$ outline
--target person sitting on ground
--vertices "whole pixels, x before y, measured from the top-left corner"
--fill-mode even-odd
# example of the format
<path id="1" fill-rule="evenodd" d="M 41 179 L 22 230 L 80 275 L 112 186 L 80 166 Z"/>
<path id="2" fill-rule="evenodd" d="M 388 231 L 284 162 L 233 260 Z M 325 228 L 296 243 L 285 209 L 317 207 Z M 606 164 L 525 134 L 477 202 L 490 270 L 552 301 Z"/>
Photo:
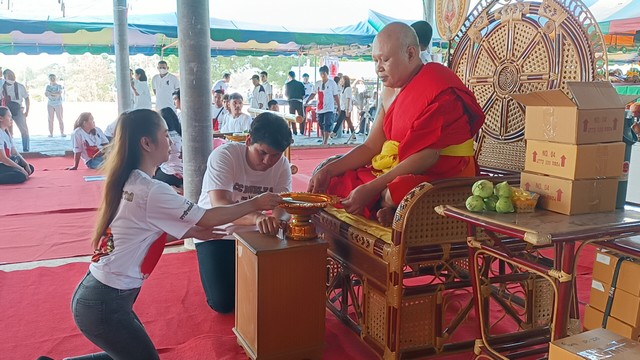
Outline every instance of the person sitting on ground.
<path id="1" fill-rule="evenodd" d="M 234 93 L 229 96 L 229 101 L 231 109 L 231 112 L 224 117 L 220 126 L 220 133 L 240 133 L 249 131 L 252 120 L 251 116 L 242 112 L 243 106 L 243 97 L 238 93 Z"/>
<path id="2" fill-rule="evenodd" d="M 309 181 L 308 192 L 326 192 L 342 197 L 342 205 L 347 212 L 368 217 L 375 216 L 382 225 L 391 225 L 395 209 L 406 194 L 417 185 L 423 182 L 446 178 L 476 176 L 478 168 L 474 158 L 473 139 L 484 122 L 484 115 L 473 94 L 451 70 L 438 63 L 422 64 L 417 37 L 412 28 L 402 23 L 394 22 L 385 26 L 374 39 L 371 55 L 376 65 L 376 72 L 385 86 L 390 89 L 402 89 L 388 108 L 383 120 L 374 122 L 372 130 L 363 144 L 356 147 L 342 157 L 329 163 L 316 172 Z"/>
<path id="3" fill-rule="evenodd" d="M 82 112 L 79 116 L 74 125 L 74 130 L 71 137 L 74 156 L 74 165 L 67 170 L 77 170 L 81 158 L 89 169 L 96 169 L 104 162 L 104 147 L 110 142 L 100 128 L 96 127 L 93 115 L 89 112 Z"/>
<path id="4" fill-rule="evenodd" d="M 160 113 L 167 125 L 169 137 L 171 141 L 169 157 L 167 161 L 161 164 L 158 168 L 153 178 L 159 180 L 179 189 L 183 188 L 183 172 L 182 149 L 182 134 L 181 125 L 176 114 L 171 107 L 166 107 L 161 110 Z"/>
<path id="5" fill-rule="evenodd" d="M 267 103 L 268 109 L 268 110 L 278 112 L 280 111 L 278 103 L 276 100 L 271 100 Z"/>
<path id="6" fill-rule="evenodd" d="M 272 209 L 284 200 L 278 195 L 266 192 L 247 201 L 205 209 L 189 201 L 175 192 L 169 185 L 152 178 L 158 166 L 168 159 L 170 140 L 165 122 L 157 112 L 145 108 L 120 114 L 112 151 L 106 161 L 105 168 L 106 175 L 105 188 L 91 244 L 94 252 L 88 272 L 83 278 L 73 294 L 71 306 L 75 323 L 84 336 L 105 352 L 75 359 L 159 359 L 158 352 L 133 308 L 143 283 L 151 274 L 162 254 L 166 242 L 192 237 L 216 240 L 227 234 L 214 227 L 236 220 L 248 214 Z"/>
<path id="7" fill-rule="evenodd" d="M 12 137 L 9 133 L 9 129 L 13 122 L 11 113 L 8 107 L 0 106 L 0 145 L 3 149 L 0 149 L 0 184 L 17 184 L 25 182 L 34 171 L 34 167 L 23 158 L 14 145 Z"/>
<path id="8" fill-rule="evenodd" d="M 229 142 L 215 149 L 209 157 L 198 204 L 204 208 L 226 205 L 249 199 L 267 191 L 278 193 L 291 191 L 292 177 L 289 162 L 283 153 L 293 140 L 287 125 L 279 116 L 272 113 L 260 113 L 253 122 L 245 143 Z M 225 313 L 233 310 L 235 299 L 235 241 L 231 233 L 239 231 L 259 231 L 266 234 L 276 234 L 280 228 L 281 222 L 289 218 L 283 210 L 278 208 L 270 215 L 263 212 L 253 212 L 228 224 L 226 230 L 229 235 L 225 237 L 226 241 L 195 242 L 201 279 L 209 306 L 215 311 Z"/>

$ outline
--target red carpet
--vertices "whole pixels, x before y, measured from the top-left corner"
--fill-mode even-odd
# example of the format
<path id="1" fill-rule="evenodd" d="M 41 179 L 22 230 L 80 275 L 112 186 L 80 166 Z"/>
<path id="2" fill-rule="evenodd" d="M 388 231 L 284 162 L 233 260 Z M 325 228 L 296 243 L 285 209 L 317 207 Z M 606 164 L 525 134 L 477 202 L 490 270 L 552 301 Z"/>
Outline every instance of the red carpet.
<path id="1" fill-rule="evenodd" d="M 74 161 L 69 157 L 53 157 L 28 159 L 36 168 L 34 175 L 24 184 L 1 186 L 3 202 L 11 205 L 0 208 L 0 220 L 3 230 L 0 236 L 0 264 L 71 257 L 90 254 L 90 249 L 87 244 L 93 230 L 95 211 L 99 205 L 103 181 L 85 182 L 84 176 L 99 175 L 97 171 L 84 168 L 74 171 L 65 170 Z M 293 191 L 306 191 L 309 178 L 316 166 L 323 160 L 333 155 L 346 153 L 351 147 L 332 147 L 328 148 L 293 148 L 292 153 L 292 163 L 298 167 L 298 173 L 293 176 Z"/>
<path id="2" fill-rule="evenodd" d="M 195 252 L 163 255 L 155 271 L 146 282 L 135 307 L 137 313 L 164 359 L 247 359 L 231 330 L 234 324 L 234 314 L 221 315 L 214 312 L 207 306 L 198 273 Z M 75 287 L 87 270 L 88 263 L 73 263 L 54 268 L 38 268 L 33 270 L 10 272 L 0 272 L 0 313 L 5 331 L 0 340 L 0 355 L 9 359 L 34 359 L 38 356 L 45 355 L 58 359 L 98 351 L 96 347 L 83 337 L 76 328 L 70 312 L 70 300 Z M 331 314 L 327 313 L 325 359 L 371 359 L 376 357 L 359 340 L 357 336 L 341 324 Z"/>

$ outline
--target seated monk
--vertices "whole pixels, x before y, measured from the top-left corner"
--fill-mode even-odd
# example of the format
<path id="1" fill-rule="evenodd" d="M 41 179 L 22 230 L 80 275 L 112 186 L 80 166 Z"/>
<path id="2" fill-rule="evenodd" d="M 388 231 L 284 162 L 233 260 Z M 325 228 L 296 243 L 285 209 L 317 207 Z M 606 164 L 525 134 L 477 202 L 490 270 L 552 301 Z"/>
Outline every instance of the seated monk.
<path id="1" fill-rule="evenodd" d="M 382 119 L 377 118 L 366 141 L 343 156 L 329 163 L 314 174 L 310 180 L 308 191 L 329 193 L 342 198 L 341 204 L 347 212 L 362 215 L 369 218 L 376 216 L 381 225 L 390 226 L 397 206 L 406 194 L 420 183 L 449 178 L 477 176 L 478 169 L 474 156 L 473 139 L 484 122 L 484 115 L 473 94 L 450 69 L 438 63 L 422 64 L 417 36 L 414 30 L 406 24 L 395 22 L 384 27 L 375 38 L 372 49 L 372 57 L 375 63 L 377 73 L 386 89 L 382 102 L 386 111 Z"/>

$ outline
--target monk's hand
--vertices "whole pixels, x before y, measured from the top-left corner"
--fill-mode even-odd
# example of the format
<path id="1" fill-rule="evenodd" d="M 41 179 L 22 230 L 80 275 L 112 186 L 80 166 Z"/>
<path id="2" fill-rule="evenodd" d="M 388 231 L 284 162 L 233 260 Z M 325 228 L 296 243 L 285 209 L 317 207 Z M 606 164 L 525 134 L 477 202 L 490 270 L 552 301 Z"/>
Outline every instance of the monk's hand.
<path id="1" fill-rule="evenodd" d="M 368 184 L 363 184 L 351 191 L 347 198 L 342 200 L 342 205 L 346 211 L 352 214 L 361 214 L 367 205 L 371 203 L 373 199 L 377 198 L 379 194 L 378 190 Z"/>
<path id="2" fill-rule="evenodd" d="M 331 178 L 329 171 L 326 166 L 325 166 L 312 175 L 311 179 L 309 181 L 307 192 L 318 193 L 322 193 L 326 192 L 328 186 Z"/>
<path id="3" fill-rule="evenodd" d="M 281 227 L 281 221 L 273 216 L 269 216 L 262 214 L 257 217 L 256 221 L 256 225 L 260 233 L 265 234 L 273 235 L 277 235 L 279 230 Z"/>

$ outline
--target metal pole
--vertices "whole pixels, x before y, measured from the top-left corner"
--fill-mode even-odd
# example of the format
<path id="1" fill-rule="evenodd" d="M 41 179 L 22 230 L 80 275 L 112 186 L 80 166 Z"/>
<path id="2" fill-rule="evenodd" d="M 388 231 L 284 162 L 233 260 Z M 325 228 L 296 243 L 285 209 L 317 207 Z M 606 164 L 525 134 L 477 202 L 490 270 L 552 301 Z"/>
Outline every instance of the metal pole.
<path id="1" fill-rule="evenodd" d="M 114 45 L 116 61 L 116 76 L 117 98 L 118 112 L 121 113 L 132 108 L 132 98 L 131 79 L 129 69 L 129 51 L 128 38 L 127 0 L 113 0 L 114 16 Z"/>
<path id="2" fill-rule="evenodd" d="M 206 168 L 208 157 L 212 150 L 212 122 L 211 107 L 212 99 L 210 90 L 211 86 L 209 4 L 209 0 L 201 0 L 181 1 L 177 0 L 178 30 L 181 92 L 181 96 L 184 176 L 184 193 L 189 200 L 197 202 L 201 191 L 202 181 Z"/>
<path id="3" fill-rule="evenodd" d="M 434 29 L 436 28 L 435 13 L 435 0 L 423 0 L 423 19 L 429 23 Z M 428 50 L 430 54 L 431 52 L 431 42 L 428 47 Z"/>

